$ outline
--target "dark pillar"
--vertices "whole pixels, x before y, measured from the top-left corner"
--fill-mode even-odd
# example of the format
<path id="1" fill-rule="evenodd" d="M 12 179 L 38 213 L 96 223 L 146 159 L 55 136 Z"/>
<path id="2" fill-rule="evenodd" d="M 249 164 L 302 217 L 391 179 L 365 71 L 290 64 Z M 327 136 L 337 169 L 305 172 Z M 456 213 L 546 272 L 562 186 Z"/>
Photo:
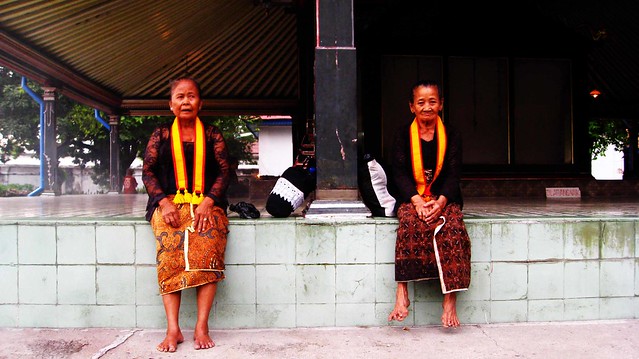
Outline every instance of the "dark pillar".
<path id="1" fill-rule="evenodd" d="M 639 178 L 639 143 L 638 139 L 639 133 L 639 125 L 637 120 L 628 120 L 624 122 L 628 130 L 629 139 L 628 141 L 628 145 L 624 152 L 624 170 L 623 179 L 635 179 Z"/>
<path id="2" fill-rule="evenodd" d="M 119 128 L 120 116 L 116 115 L 109 115 L 110 137 L 110 194 L 116 194 L 120 192 L 121 188 L 120 161 L 119 149 L 120 145 L 119 140 Z"/>
<path id="3" fill-rule="evenodd" d="M 44 185 L 42 195 L 61 195 L 61 187 L 58 181 L 58 159 L 57 155 L 56 126 L 56 87 L 43 87 L 44 93 L 43 97 L 44 105 L 44 142 L 44 148 L 40 150 L 44 152 L 44 173 L 40 175 L 45 176 Z"/>
<path id="4" fill-rule="evenodd" d="M 358 195 L 357 188 L 357 120 L 356 83 L 357 71 L 353 29 L 353 0 L 316 0 L 317 7 L 316 22 L 317 40 L 315 50 L 315 113 L 317 181 L 316 199 L 356 200 Z"/>

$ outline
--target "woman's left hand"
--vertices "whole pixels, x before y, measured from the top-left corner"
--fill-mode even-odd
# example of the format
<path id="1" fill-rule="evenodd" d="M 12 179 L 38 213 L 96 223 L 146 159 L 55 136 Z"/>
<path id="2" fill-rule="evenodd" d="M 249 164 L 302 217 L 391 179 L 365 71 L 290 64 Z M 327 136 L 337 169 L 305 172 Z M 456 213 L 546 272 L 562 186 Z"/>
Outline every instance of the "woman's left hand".
<path id="1" fill-rule="evenodd" d="M 198 232 L 204 232 L 212 227 L 213 201 L 210 197 L 205 197 L 201 203 L 195 208 L 194 213 L 194 223 L 195 227 Z"/>
<path id="2" fill-rule="evenodd" d="M 441 208 L 439 204 L 435 200 L 431 200 L 426 203 L 424 207 L 425 209 L 425 213 L 422 219 L 428 224 L 434 223 L 439 216 L 441 212 Z"/>
<path id="3" fill-rule="evenodd" d="M 443 209 L 446 204 L 447 200 L 444 196 L 439 196 L 437 200 L 431 200 L 427 202 L 424 206 L 426 210 L 426 212 L 422 218 L 427 224 L 436 223 L 441 215 Z"/>

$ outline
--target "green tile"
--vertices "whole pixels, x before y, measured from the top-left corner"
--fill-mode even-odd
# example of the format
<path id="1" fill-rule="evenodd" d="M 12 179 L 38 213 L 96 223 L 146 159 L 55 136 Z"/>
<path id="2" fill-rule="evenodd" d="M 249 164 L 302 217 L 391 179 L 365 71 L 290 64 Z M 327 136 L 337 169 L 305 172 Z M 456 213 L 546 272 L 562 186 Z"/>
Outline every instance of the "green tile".
<path id="1" fill-rule="evenodd" d="M 77 225 L 61 225 L 57 226 L 57 242 L 58 256 L 57 260 L 58 264 L 89 264 L 94 265 L 96 262 L 96 253 L 95 224 L 79 224 Z"/>
<path id="2" fill-rule="evenodd" d="M 364 264 L 360 265 L 336 265 L 335 295 L 337 303 L 374 303 L 375 293 L 375 265 L 371 264 Z"/>
<path id="3" fill-rule="evenodd" d="M 609 221 L 604 224 L 603 228 L 601 250 L 601 257 L 606 259 L 617 258 L 629 258 L 634 256 L 635 250 L 636 235 L 634 222 L 626 221 Z"/>
<path id="4" fill-rule="evenodd" d="M 351 224 L 336 226 L 336 240 L 335 257 L 336 263 L 375 263 L 375 227 L 374 223 L 360 223 L 358 224 Z"/>
<path id="5" fill-rule="evenodd" d="M 57 287 L 57 271 L 55 266 L 51 265 L 21 265 L 18 274 L 19 304 L 46 304 L 55 305 L 57 301 L 57 297 L 56 293 Z"/>
<path id="6" fill-rule="evenodd" d="M 256 226 L 252 224 L 246 223 L 247 224 L 229 226 L 229 233 L 227 237 L 227 245 L 225 255 L 225 262 L 228 264 L 254 264 L 256 259 Z M 232 246 L 228 244 L 232 242 Z"/>
<path id="7" fill-rule="evenodd" d="M 96 274 L 97 304 L 102 305 L 135 305 L 135 270 L 133 266 L 116 266 L 102 265 L 97 267 Z"/>
<path id="8" fill-rule="evenodd" d="M 294 221 L 281 222 L 269 222 L 259 223 L 256 225 L 258 234 L 255 240 L 255 262 L 259 264 L 291 264 L 295 263 L 296 245 L 296 227 Z"/>
<path id="9" fill-rule="evenodd" d="M 18 243 L 17 236 L 18 226 L 10 224 L 11 225 L 0 225 L 0 264 L 16 264 L 18 261 Z"/>
<path id="10" fill-rule="evenodd" d="M 296 263 L 303 264 L 334 264 L 336 259 L 335 254 L 336 243 L 335 228 L 332 224 L 320 222 L 320 223 L 305 225 L 300 225 L 296 227 Z"/>
<path id="11" fill-rule="evenodd" d="M 55 264 L 57 252 L 56 249 L 56 233 L 55 226 L 39 225 L 18 225 L 18 262 L 21 264 Z"/>
<path id="12" fill-rule="evenodd" d="M 255 280 L 256 281 L 257 303 L 262 304 L 295 304 L 296 298 L 296 289 L 295 285 L 296 281 L 296 268 L 292 265 L 257 265 Z"/>

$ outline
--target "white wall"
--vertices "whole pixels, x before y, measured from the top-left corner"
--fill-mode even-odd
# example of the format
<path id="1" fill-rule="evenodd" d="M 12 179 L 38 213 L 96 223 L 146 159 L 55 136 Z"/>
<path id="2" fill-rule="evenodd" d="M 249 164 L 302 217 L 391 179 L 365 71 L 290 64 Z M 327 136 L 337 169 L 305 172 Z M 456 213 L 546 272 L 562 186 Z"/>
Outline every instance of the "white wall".
<path id="1" fill-rule="evenodd" d="M 624 161 L 623 153 L 615 150 L 614 146 L 609 146 L 603 156 L 591 161 L 591 173 L 594 178 L 598 180 L 619 180 L 623 179 Z"/>
<path id="2" fill-rule="evenodd" d="M 260 176 L 280 176 L 285 170 L 293 165 L 293 154 L 292 131 L 290 126 L 261 126 L 259 133 L 259 158 L 258 163 Z"/>
<path id="3" fill-rule="evenodd" d="M 88 168 L 82 169 L 78 167 L 59 167 L 59 171 L 64 171 L 68 177 L 62 184 L 61 191 L 62 194 L 90 194 L 107 193 L 109 189 L 97 185 L 91 180 L 92 169 Z M 12 165 L 0 165 L 0 183 L 5 185 L 10 184 L 32 184 L 34 190 L 40 187 L 40 166 L 28 164 L 16 164 Z"/>
<path id="4" fill-rule="evenodd" d="M 24 155 L 0 165 L 0 184 L 30 184 L 34 186 L 34 190 L 40 187 L 40 163 L 39 159 L 28 155 Z M 111 188 L 96 185 L 91 178 L 93 171 L 91 166 L 83 169 L 72 163 L 72 158 L 61 158 L 59 165 L 59 171 L 64 171 L 68 177 L 66 181 L 62 183 L 61 194 L 90 194 L 107 193 Z M 138 183 L 138 190 L 143 188 L 141 177 L 141 159 L 136 159 L 131 166 L 134 170 L 134 175 Z"/>

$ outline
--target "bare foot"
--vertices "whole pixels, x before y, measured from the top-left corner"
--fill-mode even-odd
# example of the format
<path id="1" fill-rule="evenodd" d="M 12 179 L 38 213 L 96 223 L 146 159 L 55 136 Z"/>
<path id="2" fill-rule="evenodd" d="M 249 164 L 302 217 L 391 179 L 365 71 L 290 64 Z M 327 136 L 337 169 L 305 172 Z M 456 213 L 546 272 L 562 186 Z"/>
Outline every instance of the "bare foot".
<path id="1" fill-rule="evenodd" d="M 197 327 L 194 332 L 194 347 L 196 350 L 213 348 L 216 345 L 209 335 L 208 331 L 208 327 L 199 329 Z"/>
<path id="2" fill-rule="evenodd" d="M 454 292 L 450 293 L 444 295 L 443 302 L 442 301 L 443 313 L 441 319 L 443 327 L 459 327 L 460 323 L 456 311 L 456 293 Z"/>
<path id="3" fill-rule="evenodd" d="M 166 336 L 162 342 L 156 347 L 158 351 L 165 352 L 174 352 L 177 350 L 177 346 L 184 341 L 184 337 L 179 329 L 176 331 L 171 331 L 167 330 Z"/>
<path id="4" fill-rule="evenodd" d="M 394 321 L 392 320 L 403 321 L 408 315 L 408 308 L 410 304 L 410 301 L 408 297 L 407 287 L 407 283 L 398 283 L 396 294 L 396 301 L 395 306 L 391 313 L 389 314 L 388 321 Z"/>

